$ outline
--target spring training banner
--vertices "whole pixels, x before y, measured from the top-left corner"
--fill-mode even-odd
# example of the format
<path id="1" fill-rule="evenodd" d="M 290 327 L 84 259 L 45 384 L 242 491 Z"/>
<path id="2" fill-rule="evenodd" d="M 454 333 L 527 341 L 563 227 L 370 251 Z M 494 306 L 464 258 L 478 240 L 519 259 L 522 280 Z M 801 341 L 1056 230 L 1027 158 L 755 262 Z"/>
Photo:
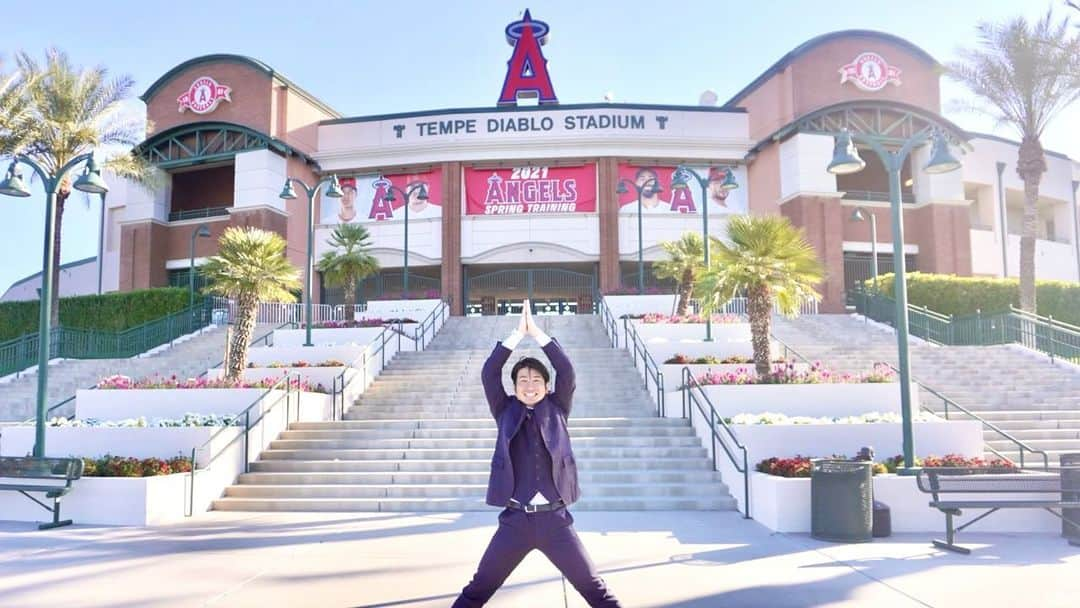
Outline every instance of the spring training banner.
<path id="1" fill-rule="evenodd" d="M 596 164 L 586 164 L 581 166 L 559 167 L 547 167 L 541 166 L 498 169 L 485 169 L 465 168 L 466 215 L 509 215 L 575 213 L 591 213 L 596 211 Z"/>
<path id="2" fill-rule="evenodd" d="M 326 225 L 374 222 L 404 218 L 404 207 L 406 202 L 402 193 L 412 191 L 409 197 L 409 221 L 441 217 L 442 174 L 441 169 L 437 168 L 427 172 L 387 175 L 367 175 L 339 178 L 343 196 L 338 199 L 320 196 L 321 213 L 319 223 Z M 418 199 L 419 183 L 426 186 L 429 198 L 426 202 Z M 394 191 L 394 200 L 388 203 L 384 198 L 390 184 L 400 189 Z"/>
<path id="3" fill-rule="evenodd" d="M 675 191 L 671 187 L 675 167 L 644 166 L 620 163 L 618 167 L 619 178 L 642 186 L 642 215 L 682 213 L 700 214 L 702 190 L 699 184 L 695 179 L 690 180 L 687 188 Z M 726 176 L 727 169 L 719 167 L 691 166 L 694 171 L 708 180 L 707 197 L 709 204 L 709 215 L 747 214 L 746 173 L 744 168 L 738 167 L 733 171 L 739 187 L 733 190 L 725 190 L 720 187 Z M 626 194 L 619 195 L 620 214 L 636 214 L 638 191 L 628 185 Z M 659 192 L 653 188 L 659 185 Z"/>

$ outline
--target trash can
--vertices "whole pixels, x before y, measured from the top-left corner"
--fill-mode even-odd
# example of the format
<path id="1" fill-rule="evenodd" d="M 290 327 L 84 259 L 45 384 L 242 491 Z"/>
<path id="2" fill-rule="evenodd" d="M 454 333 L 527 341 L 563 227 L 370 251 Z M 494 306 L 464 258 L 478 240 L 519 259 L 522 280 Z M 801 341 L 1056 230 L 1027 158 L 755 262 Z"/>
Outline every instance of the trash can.
<path id="1" fill-rule="evenodd" d="M 873 516 L 872 535 L 874 538 L 891 537 L 891 509 L 887 504 L 875 500 L 872 501 L 873 507 Z"/>
<path id="2" fill-rule="evenodd" d="M 811 461 L 811 537 L 832 542 L 868 542 L 872 540 L 873 524 L 873 508 L 872 464 L 868 462 L 820 459 Z"/>
<path id="3" fill-rule="evenodd" d="M 1080 501 L 1080 453 L 1067 453 L 1060 456 L 1060 476 L 1063 501 Z M 1068 539 L 1071 544 L 1080 544 L 1080 516 L 1080 508 L 1062 509 L 1062 535 Z M 1072 522 L 1077 525 L 1071 525 L 1066 522 Z"/>

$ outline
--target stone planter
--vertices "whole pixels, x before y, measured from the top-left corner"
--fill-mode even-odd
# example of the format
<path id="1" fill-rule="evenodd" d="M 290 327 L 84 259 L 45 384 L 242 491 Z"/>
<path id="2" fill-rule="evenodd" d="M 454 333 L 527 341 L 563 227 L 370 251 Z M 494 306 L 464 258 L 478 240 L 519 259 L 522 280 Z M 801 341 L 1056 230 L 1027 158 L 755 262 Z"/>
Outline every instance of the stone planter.
<path id="1" fill-rule="evenodd" d="M 135 428 L 81 427 L 47 427 L 46 432 L 46 456 L 63 458 L 70 457 L 99 457 L 109 454 L 140 458 L 153 457 L 167 459 L 180 455 L 190 457 L 192 449 L 202 445 L 223 427 L 157 427 Z M 35 439 L 35 428 L 31 426 L 4 427 L 0 436 L 0 456 L 24 456 L 31 453 Z M 218 451 L 244 431 L 238 427 L 229 427 L 215 438 L 212 444 L 214 451 Z"/>
<path id="2" fill-rule="evenodd" d="M 896 382 L 882 383 L 779 384 L 741 385 L 713 385 L 702 388 L 720 415 L 729 417 L 741 413 L 777 412 L 790 416 L 841 416 L 858 415 L 871 412 L 900 412 L 900 384 Z M 911 384 L 912 412 L 919 412 L 919 399 L 917 385 Z M 677 382 L 673 385 L 665 380 L 665 385 L 677 387 Z"/>
<path id="3" fill-rule="evenodd" d="M 365 350 L 366 345 L 356 345 L 349 344 L 334 346 L 314 346 L 310 347 L 298 346 L 289 347 L 278 345 L 267 347 L 253 347 L 248 350 L 248 362 L 256 364 L 279 363 L 287 364 L 297 361 L 305 361 L 311 363 L 316 363 L 328 360 L 339 360 L 347 365 L 358 359 Z"/>
<path id="4" fill-rule="evenodd" d="M 190 474 L 179 473 L 170 475 L 140 478 L 123 478 L 86 477 L 74 482 L 72 491 L 62 499 L 61 518 L 73 520 L 74 524 L 141 526 L 163 524 L 184 520 Z M 20 494 L 13 492 L 1 492 L 0 497 L 0 519 L 31 522 L 51 521 L 51 514 Z"/>
<path id="5" fill-rule="evenodd" d="M 784 478 L 753 472 L 751 476 L 751 517 L 773 531 L 791 533 L 808 533 L 810 529 L 810 478 Z M 942 534 L 944 529 L 944 515 L 934 508 L 927 506 L 931 496 L 920 491 L 913 476 L 878 475 L 873 478 L 874 498 L 890 506 L 893 532 L 914 532 L 930 534 Z M 1028 509 L 1005 509 L 972 526 L 971 532 L 1026 533 L 1060 533 L 1060 520 L 1042 510 Z M 960 520 L 967 521 L 967 515 Z"/>
<path id="6" fill-rule="evenodd" d="M 263 410 L 285 395 L 285 391 L 277 390 L 268 393 L 264 388 L 231 389 L 168 389 L 80 390 L 76 392 L 75 414 L 80 419 L 117 420 L 144 416 L 148 418 L 179 418 L 188 413 L 236 415 L 258 400 Z M 300 399 L 302 419 L 322 420 L 329 417 L 328 413 L 318 414 L 318 412 L 329 412 L 331 396 L 326 394 L 300 392 Z M 255 408 L 251 411 L 253 417 L 260 408 Z M 297 405 L 293 396 L 293 408 Z"/>

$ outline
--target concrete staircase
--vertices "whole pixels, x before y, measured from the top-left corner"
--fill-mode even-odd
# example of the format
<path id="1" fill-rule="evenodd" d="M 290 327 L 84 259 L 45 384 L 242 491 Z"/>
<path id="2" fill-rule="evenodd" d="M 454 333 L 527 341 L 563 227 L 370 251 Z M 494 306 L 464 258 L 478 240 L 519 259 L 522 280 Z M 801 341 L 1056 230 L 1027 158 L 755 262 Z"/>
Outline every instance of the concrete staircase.
<path id="1" fill-rule="evenodd" d="M 479 379 L 482 366 L 493 346 L 516 326 L 516 318 L 453 318 L 449 319 L 426 352 L 401 352 L 350 410 L 343 421 L 292 424 L 214 506 L 218 510 L 281 511 L 453 511 L 490 509 L 484 503 L 496 428 L 488 410 Z M 599 319 L 590 316 L 540 318 L 541 325 L 564 346 L 575 366 L 578 384 L 570 425 L 583 496 L 574 508 L 597 510 L 697 510 L 734 509 L 734 502 L 718 474 L 712 470 L 703 447 L 685 420 L 659 419 L 627 352 L 609 348 Z M 513 353 L 504 372 L 504 388 L 510 393 L 509 369 L 520 356 L 533 355 L 546 361 L 536 343 L 527 338 Z"/>
<path id="2" fill-rule="evenodd" d="M 1057 465 L 1061 453 L 1080 452 L 1080 369 L 1068 364 L 1053 364 L 1045 355 L 1016 346 L 935 346 L 913 339 L 909 349 L 913 377 L 1034 448 L 1046 451 L 1052 465 Z M 897 364 L 895 333 L 848 315 L 813 315 L 791 320 L 777 319 L 774 334 L 811 360 L 821 360 L 828 368 L 847 371 L 866 371 L 876 360 Z M 988 446 L 1019 463 L 1019 451 L 1016 444 L 988 428 L 983 434 Z M 928 391 L 920 391 L 921 403 L 939 413 L 943 411 L 943 402 Z M 1024 464 L 1033 463 L 1027 454 Z M 969 419 L 961 413 L 958 419 Z"/>
<path id="3" fill-rule="evenodd" d="M 223 359 L 225 329 L 212 327 L 198 335 L 188 338 L 154 354 L 124 359 L 67 359 L 50 366 L 48 380 L 48 402 L 51 406 L 75 394 L 76 390 L 94 386 L 101 378 L 117 374 L 140 378 L 157 374 L 190 377 L 199 375 Z M 38 377 L 36 373 L 30 373 L 10 382 L 0 384 L 0 421 L 20 421 L 33 418 L 35 414 Z M 49 415 L 71 415 L 74 410 L 74 401 L 66 406 Z M 269 327 L 259 326 L 256 331 L 267 331 Z"/>

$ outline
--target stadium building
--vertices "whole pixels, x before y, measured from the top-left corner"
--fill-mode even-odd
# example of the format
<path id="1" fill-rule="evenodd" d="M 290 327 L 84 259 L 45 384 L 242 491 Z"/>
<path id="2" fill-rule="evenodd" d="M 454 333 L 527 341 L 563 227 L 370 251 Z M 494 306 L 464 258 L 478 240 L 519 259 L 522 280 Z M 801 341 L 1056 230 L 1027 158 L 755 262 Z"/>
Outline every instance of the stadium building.
<path id="1" fill-rule="evenodd" d="M 505 29 L 512 48 L 503 90 L 492 91 L 493 107 L 429 110 L 372 116 L 344 116 L 262 62 L 238 55 L 194 57 L 163 74 L 142 96 L 153 131 L 136 151 L 167 173 L 167 186 L 152 193 L 114 178 L 106 203 L 100 273 L 104 291 L 187 284 L 193 242 L 196 267 L 216 251 L 216 238 L 227 226 L 255 226 L 284 234 L 290 259 L 302 269 L 306 262 L 308 206 L 304 193 L 290 201 L 278 197 L 288 176 L 313 183 L 336 174 L 345 194 L 340 200 L 319 196 L 314 205 L 315 258 L 327 249 L 327 237 L 338 223 L 359 222 L 368 228 L 382 271 L 359 285 L 359 301 L 400 295 L 407 264 L 410 295 L 450 297 L 453 314 L 497 314 L 528 295 L 554 313 L 590 310 L 598 294 L 636 290 L 640 246 L 647 287 L 659 287 L 650 264 L 666 257 L 659 244 L 691 231 L 723 237 L 728 219 L 736 214 L 781 214 L 803 229 L 827 268 L 822 311 L 842 311 L 856 281 L 870 276 L 870 222 L 851 219 L 856 208 L 876 218 L 880 268 L 887 273 L 893 263 L 888 173 L 875 153 L 861 149 L 866 169 L 845 176 L 828 173 L 836 132 L 843 128 L 900 142 L 929 128 L 946 134 L 962 169 L 932 176 L 924 171 L 931 145 L 916 147 L 900 171 L 907 269 L 981 276 L 1017 276 L 1024 187 L 1015 170 L 1018 142 L 961 130 L 941 115 L 940 64 L 915 44 L 889 34 L 858 30 L 833 32 L 810 40 L 787 53 L 725 103 L 706 91 L 698 105 L 673 106 L 627 103 L 560 104 L 557 97 L 558 73 L 547 69 L 541 46 L 549 26 L 527 16 Z M 1049 151 L 1038 204 L 1038 278 L 1080 280 L 1076 197 L 1080 163 Z M 339 304 L 342 292 L 322 287 L 316 276 L 315 301 Z M 679 189 L 673 174 L 679 165 L 690 167 L 700 178 Z M 192 236 L 204 224 L 213 238 Z"/>

